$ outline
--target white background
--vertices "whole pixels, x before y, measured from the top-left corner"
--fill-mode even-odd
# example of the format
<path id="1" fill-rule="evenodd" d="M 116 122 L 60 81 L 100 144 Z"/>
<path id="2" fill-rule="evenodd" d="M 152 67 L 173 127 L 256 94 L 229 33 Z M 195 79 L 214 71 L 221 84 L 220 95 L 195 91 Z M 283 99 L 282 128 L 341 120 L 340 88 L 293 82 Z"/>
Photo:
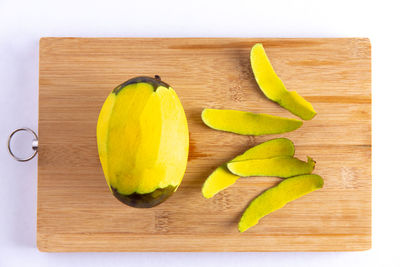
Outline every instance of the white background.
<path id="1" fill-rule="evenodd" d="M 216 1 L 179 1 L 175 0 L 163 1 L 71 0 L 67 1 L 34 1 L 0 0 L 0 228 L 0 267 L 17 266 L 154 266 L 158 265 L 189 266 L 294 266 L 400 266 L 399 249 L 399 195 L 400 181 L 398 152 L 400 148 L 399 135 L 400 66 L 399 9 L 395 5 L 396 1 L 342 1 L 338 0 L 322 1 Z M 6 150 L 7 135 L 16 127 L 27 126 L 37 130 L 38 108 L 38 39 L 43 36 L 169 37 L 370 37 L 372 45 L 373 73 L 373 248 L 365 252 L 299 253 L 40 253 L 35 246 L 37 165 L 36 159 L 26 163 L 19 163 L 10 158 Z"/>

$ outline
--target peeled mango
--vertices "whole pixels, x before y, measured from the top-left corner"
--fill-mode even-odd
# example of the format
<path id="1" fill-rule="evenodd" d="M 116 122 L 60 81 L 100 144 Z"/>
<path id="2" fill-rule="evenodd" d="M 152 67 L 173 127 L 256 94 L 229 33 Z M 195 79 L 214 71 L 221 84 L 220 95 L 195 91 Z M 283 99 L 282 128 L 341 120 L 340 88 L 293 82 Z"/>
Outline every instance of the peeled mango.
<path id="1" fill-rule="evenodd" d="M 301 197 L 311 192 L 323 187 L 324 181 L 319 175 L 312 174 L 310 175 L 306 175 L 298 176 L 283 180 L 276 186 L 265 191 L 253 200 L 247 207 L 242 216 L 238 225 L 239 232 L 243 232 L 257 224 L 261 218 L 278 209 L 282 208 L 288 203 Z"/>
<path id="2" fill-rule="evenodd" d="M 156 76 L 155 78 L 147 77 L 137 77 L 129 80 L 115 88 L 109 95 L 105 101 L 100 112 L 97 125 L 97 141 L 100 160 L 107 183 L 114 196 L 123 203 L 133 207 L 146 208 L 155 206 L 166 200 L 178 188 L 184 175 L 188 159 L 189 137 L 187 121 L 184 110 L 176 93 L 169 85 Z"/>
<path id="3" fill-rule="evenodd" d="M 289 139 L 285 138 L 277 138 L 265 142 L 255 146 L 249 149 L 242 154 L 234 158 L 229 162 L 235 162 L 245 160 L 258 159 L 262 159 L 280 156 L 293 156 L 295 151 L 293 143 Z M 210 198 L 219 192 L 226 188 L 235 183 L 240 176 L 231 173 L 227 168 L 226 164 L 223 164 L 213 171 L 209 177 L 205 181 L 202 188 L 202 193 L 205 198 Z"/>
<path id="4" fill-rule="evenodd" d="M 245 111 L 231 110 L 208 109 L 204 109 L 201 116 L 204 123 L 211 128 L 218 130 L 230 132 L 243 135 L 255 135 L 278 134 L 293 131 L 302 126 L 303 122 L 299 120 L 275 116 L 267 114 L 246 112 Z"/>
<path id="5" fill-rule="evenodd" d="M 253 72 L 256 80 L 260 88 L 266 97 L 282 106 L 293 114 L 305 120 L 310 120 L 317 114 L 310 102 L 307 101 L 295 91 L 288 91 L 282 81 L 275 72 L 264 49 L 262 44 L 258 43 L 253 46 L 251 50 L 250 59 Z"/>

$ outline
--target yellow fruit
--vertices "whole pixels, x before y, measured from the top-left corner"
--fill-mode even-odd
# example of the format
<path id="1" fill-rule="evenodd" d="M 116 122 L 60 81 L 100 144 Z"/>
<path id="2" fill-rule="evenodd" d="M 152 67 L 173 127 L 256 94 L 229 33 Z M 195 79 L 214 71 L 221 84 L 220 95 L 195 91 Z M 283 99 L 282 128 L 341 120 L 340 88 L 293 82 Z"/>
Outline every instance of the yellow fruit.
<path id="1" fill-rule="evenodd" d="M 246 209 L 242 216 L 238 225 L 239 232 L 244 232 L 249 228 L 257 224 L 260 219 L 272 212 L 285 206 L 287 203 L 299 198 L 315 190 L 322 188 L 324 183 L 323 179 L 318 175 L 304 175 L 286 179 L 285 179 L 276 186 L 265 191 L 252 201 Z"/>
<path id="2" fill-rule="evenodd" d="M 258 43 L 253 46 L 251 50 L 250 61 L 255 78 L 262 92 L 271 100 L 277 103 L 295 115 L 305 120 L 311 120 L 316 114 L 316 113 L 312 105 L 302 97 L 295 91 L 288 91 L 281 80 L 275 72 L 266 54 L 262 44 Z"/>
<path id="3" fill-rule="evenodd" d="M 136 207 L 151 207 L 159 204 L 169 197 L 178 187 L 184 175 L 187 163 L 189 142 L 187 121 L 184 110 L 175 91 L 167 84 L 162 82 L 157 75 L 156 78 L 144 77 L 133 78 L 115 88 L 104 103 L 98 119 L 97 130 L 97 139 L 99 156 L 105 177 L 108 185 L 115 197 L 125 204 Z"/>

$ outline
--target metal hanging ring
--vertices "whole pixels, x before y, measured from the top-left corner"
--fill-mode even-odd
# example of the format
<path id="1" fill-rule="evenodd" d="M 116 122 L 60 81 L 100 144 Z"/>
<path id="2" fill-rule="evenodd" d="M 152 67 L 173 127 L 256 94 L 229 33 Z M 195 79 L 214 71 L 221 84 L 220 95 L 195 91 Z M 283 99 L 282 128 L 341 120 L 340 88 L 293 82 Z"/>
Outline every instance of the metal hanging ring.
<path id="1" fill-rule="evenodd" d="M 37 154 L 38 146 L 38 137 L 37 135 L 32 129 L 28 128 L 20 128 L 15 130 L 10 134 L 10 135 L 8 139 L 8 150 L 11 156 L 16 160 L 21 162 L 25 162 L 30 160 L 34 158 Z M 17 156 L 12 152 L 11 145 L 11 141 L 13 136 L 18 132 L 21 132 L 19 131 L 23 131 L 30 132 L 34 137 L 34 139 L 32 141 L 32 146 L 33 154 L 26 158 L 21 158 Z"/>

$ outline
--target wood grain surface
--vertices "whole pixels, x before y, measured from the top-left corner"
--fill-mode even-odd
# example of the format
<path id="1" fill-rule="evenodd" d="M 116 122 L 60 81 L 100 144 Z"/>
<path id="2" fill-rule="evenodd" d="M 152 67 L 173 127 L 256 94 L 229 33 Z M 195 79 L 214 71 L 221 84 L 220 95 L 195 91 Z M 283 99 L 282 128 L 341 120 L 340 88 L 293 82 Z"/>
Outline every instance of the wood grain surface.
<path id="1" fill-rule="evenodd" d="M 37 246 L 42 251 L 338 251 L 365 250 L 371 248 L 371 136 L 370 43 L 368 39 L 255 39 L 233 38 L 229 39 L 85 38 L 41 38 L 40 48 L 39 137 L 37 235 Z M 132 77 L 158 74 L 176 90 L 186 111 L 190 133 L 190 157 L 186 173 L 178 191 L 164 203 L 152 209 L 136 209 L 123 205 L 112 196 L 106 184 L 97 154 L 96 135 L 97 118 L 103 102 L 114 87 Z M 208 200 L 201 196 L 201 185 L 213 169 L 254 145 L 278 136 L 291 138 L 296 146 L 296 156 L 305 159 L 307 154 L 317 161 L 315 172 L 325 178 L 325 187 L 294 202 L 262 219 L 258 225 L 241 234 L 237 231 L 237 224 L 242 212 L 251 200 L 265 189 L 277 183 L 280 179 L 263 177 L 239 179 L 236 184 Z M 257 42 L 262 42 L 276 71 L 290 90 L 296 90 L 314 105 L 318 115 L 299 129 L 287 134 L 256 137 L 243 136 L 212 130 L 202 123 L 200 115 L 203 108 L 224 108 L 266 113 L 295 118 L 292 114 L 265 98 L 255 83 L 250 66 L 249 57 L 250 47 Z"/>

